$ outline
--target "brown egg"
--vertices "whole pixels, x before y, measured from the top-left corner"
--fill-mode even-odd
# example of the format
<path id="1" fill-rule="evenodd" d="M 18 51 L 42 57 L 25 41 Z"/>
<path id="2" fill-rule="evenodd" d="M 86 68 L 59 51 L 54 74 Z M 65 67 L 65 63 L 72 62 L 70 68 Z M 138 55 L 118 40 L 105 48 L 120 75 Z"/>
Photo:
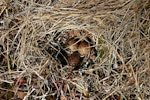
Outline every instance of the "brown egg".
<path id="1" fill-rule="evenodd" d="M 90 54 L 91 48 L 90 49 L 90 44 L 89 43 L 85 41 L 81 41 L 78 47 L 78 52 L 79 52 L 81 56 L 88 56 L 86 55 Z"/>
<path id="2" fill-rule="evenodd" d="M 77 39 L 72 38 L 68 40 L 67 42 L 67 46 L 73 53 L 73 51 L 77 51 L 78 46 Z"/>
<path id="3" fill-rule="evenodd" d="M 80 37 L 80 31 L 78 30 L 71 30 L 67 33 L 68 37 Z"/>
<path id="4" fill-rule="evenodd" d="M 80 66 L 81 62 L 80 54 L 77 52 L 75 52 L 69 56 L 68 57 L 68 61 L 69 65 L 73 66 L 71 67 L 76 67 Z"/>

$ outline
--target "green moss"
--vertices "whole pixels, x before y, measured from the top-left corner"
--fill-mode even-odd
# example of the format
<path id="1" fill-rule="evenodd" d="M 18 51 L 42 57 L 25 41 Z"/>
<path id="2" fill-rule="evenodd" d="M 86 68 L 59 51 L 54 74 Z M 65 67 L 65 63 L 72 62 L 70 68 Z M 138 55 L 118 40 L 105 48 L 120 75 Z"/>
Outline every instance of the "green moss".
<path id="1" fill-rule="evenodd" d="M 14 93 L 10 92 L 8 92 L 7 95 L 7 100 L 11 100 L 14 96 Z"/>
<path id="2" fill-rule="evenodd" d="M 101 45 L 103 42 L 101 38 L 98 38 L 98 45 Z"/>
<path id="3" fill-rule="evenodd" d="M 99 56 L 100 58 L 104 57 L 105 53 L 105 50 L 104 49 L 100 49 L 99 52 Z"/>

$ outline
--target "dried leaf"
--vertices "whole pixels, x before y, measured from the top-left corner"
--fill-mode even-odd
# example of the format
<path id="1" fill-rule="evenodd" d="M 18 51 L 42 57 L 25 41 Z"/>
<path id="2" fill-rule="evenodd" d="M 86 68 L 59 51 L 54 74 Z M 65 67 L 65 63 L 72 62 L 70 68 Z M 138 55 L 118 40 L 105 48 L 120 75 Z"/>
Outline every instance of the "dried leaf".
<path id="1" fill-rule="evenodd" d="M 19 86 L 27 82 L 26 81 L 24 78 L 17 78 L 14 80 L 14 84 L 18 84 Z"/>
<path id="2" fill-rule="evenodd" d="M 132 77 L 128 79 L 130 80 L 127 82 L 128 86 L 131 86 L 135 84 L 135 79 L 136 78 Z"/>
<path id="3" fill-rule="evenodd" d="M 60 98 L 60 100 L 67 100 L 67 98 L 63 95 L 61 95 Z"/>
<path id="4" fill-rule="evenodd" d="M 25 96 L 27 94 L 21 91 L 19 91 L 18 90 L 17 95 L 20 99 L 23 99 Z"/>

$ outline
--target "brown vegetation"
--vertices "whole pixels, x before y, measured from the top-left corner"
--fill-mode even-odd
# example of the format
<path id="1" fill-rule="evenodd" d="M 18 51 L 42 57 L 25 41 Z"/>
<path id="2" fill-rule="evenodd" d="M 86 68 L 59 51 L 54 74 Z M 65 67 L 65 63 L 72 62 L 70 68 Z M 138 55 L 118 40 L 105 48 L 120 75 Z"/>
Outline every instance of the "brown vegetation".
<path id="1" fill-rule="evenodd" d="M 150 30 L 150 0 L 0 0 L 0 99 L 3 100 L 46 100 L 89 100 L 149 100 L 150 98 Z M 80 45 L 84 41 L 86 44 L 85 48 L 79 49 Z M 75 41 L 67 43 L 70 38 L 75 38 Z M 72 59 L 77 56 L 74 54 L 78 54 L 77 59 Z M 75 57 L 70 58 L 72 55 Z M 79 68 L 73 68 L 77 66 Z"/>

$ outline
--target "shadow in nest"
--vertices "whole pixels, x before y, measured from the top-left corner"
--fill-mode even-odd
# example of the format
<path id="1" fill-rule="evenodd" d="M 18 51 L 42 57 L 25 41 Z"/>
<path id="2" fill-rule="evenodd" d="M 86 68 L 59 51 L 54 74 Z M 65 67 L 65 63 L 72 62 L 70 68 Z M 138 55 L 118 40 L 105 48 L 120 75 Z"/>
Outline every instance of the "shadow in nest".
<path id="1" fill-rule="evenodd" d="M 91 34 L 85 31 L 81 30 L 70 30 L 67 32 L 62 32 L 64 33 L 58 32 L 54 32 L 55 34 L 52 40 L 52 41 L 49 42 L 47 47 L 45 47 L 45 49 L 57 62 L 63 66 L 64 66 L 68 65 L 73 67 L 74 70 L 76 70 L 80 69 L 84 67 L 84 68 L 88 68 L 88 66 L 94 64 L 94 61 L 97 55 L 97 51 L 95 46 L 95 41 L 92 39 Z"/>

